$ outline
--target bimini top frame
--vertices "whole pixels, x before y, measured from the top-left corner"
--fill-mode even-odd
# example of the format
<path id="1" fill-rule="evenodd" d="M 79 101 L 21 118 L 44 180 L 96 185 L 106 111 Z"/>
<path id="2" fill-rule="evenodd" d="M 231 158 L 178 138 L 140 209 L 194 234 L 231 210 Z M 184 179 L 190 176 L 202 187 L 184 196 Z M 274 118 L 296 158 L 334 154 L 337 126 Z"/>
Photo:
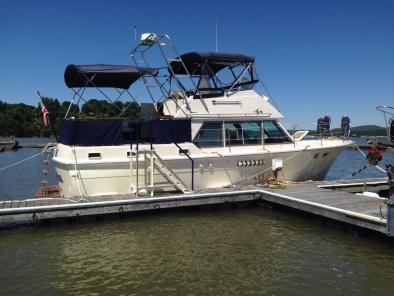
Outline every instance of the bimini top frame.
<path id="1" fill-rule="evenodd" d="M 195 92 L 199 91 L 204 93 L 205 96 L 216 95 L 222 95 L 226 94 L 228 96 L 230 92 L 248 85 L 253 85 L 258 82 L 257 75 L 254 70 L 254 57 L 241 54 L 229 53 L 207 52 L 190 52 L 180 56 L 179 59 L 182 60 L 185 67 L 192 77 L 197 77 L 198 79 L 197 88 Z M 222 82 L 217 73 L 227 68 L 232 77 L 232 81 L 229 83 Z M 170 65 L 176 75 L 185 75 L 184 67 L 177 61 L 173 61 Z M 234 70 L 237 68 L 241 70 L 237 74 Z"/>
<path id="2" fill-rule="evenodd" d="M 115 104 L 125 92 L 129 94 L 130 98 L 139 105 L 139 104 L 129 90 L 130 86 L 143 76 L 157 76 L 160 70 L 156 69 L 143 67 L 137 67 L 126 65 L 111 65 L 105 64 L 79 65 L 71 64 L 66 67 L 64 75 L 65 83 L 75 93 L 66 113 L 65 118 L 67 118 L 76 97 L 78 97 L 77 106 L 81 100 L 85 102 L 87 101 L 83 98 L 84 89 L 91 87 L 95 88 L 109 101 L 114 104 L 114 106 L 122 113 L 126 110 L 120 110 L 116 104 Z M 113 88 L 118 92 L 118 96 L 115 100 L 111 100 L 100 88 Z M 78 91 L 74 89 L 78 87 Z M 131 101 L 127 108 L 131 105 Z"/>
<path id="3" fill-rule="evenodd" d="M 194 75 L 200 75 L 204 73 L 203 69 L 203 65 L 206 64 L 210 67 L 212 73 L 216 73 L 226 67 L 233 66 L 244 63 L 246 64 L 254 62 L 254 57 L 248 56 L 241 54 L 228 53 L 208 52 L 190 52 L 180 56 L 186 67 L 188 71 Z M 170 64 L 176 74 L 187 74 L 182 66 L 179 62 L 175 61 Z"/>
<path id="4" fill-rule="evenodd" d="M 81 87 L 106 87 L 127 89 L 137 80 L 144 75 L 148 75 L 157 76 L 158 72 L 158 69 L 145 68 L 122 65 L 108 65 L 104 64 L 88 65 L 77 65 L 71 64 L 66 67 L 64 76 L 66 85 L 70 88 Z"/>

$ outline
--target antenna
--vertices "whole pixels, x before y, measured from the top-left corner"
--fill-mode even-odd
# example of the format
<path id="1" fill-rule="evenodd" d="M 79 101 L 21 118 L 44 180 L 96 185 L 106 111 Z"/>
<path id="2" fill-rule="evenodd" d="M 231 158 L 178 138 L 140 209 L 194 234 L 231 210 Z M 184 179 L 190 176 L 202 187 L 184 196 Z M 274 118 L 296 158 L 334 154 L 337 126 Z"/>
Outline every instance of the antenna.
<path id="1" fill-rule="evenodd" d="M 134 36 L 136 42 L 137 40 L 137 27 L 135 24 L 134 29 Z"/>
<path id="2" fill-rule="evenodd" d="M 218 22 L 216 18 L 215 25 L 215 49 L 217 53 L 218 50 Z"/>

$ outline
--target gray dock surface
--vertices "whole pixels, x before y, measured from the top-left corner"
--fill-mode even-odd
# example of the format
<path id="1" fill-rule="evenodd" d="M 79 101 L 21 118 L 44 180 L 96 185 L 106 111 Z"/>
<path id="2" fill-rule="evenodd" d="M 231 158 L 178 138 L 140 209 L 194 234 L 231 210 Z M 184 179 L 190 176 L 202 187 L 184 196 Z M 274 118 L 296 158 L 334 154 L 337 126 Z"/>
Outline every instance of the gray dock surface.
<path id="1" fill-rule="evenodd" d="M 60 198 L 47 198 L 7 201 L 0 202 L 0 222 L 4 223 L 27 222 L 36 223 L 42 221 L 89 216 L 101 216 L 109 214 L 119 214 L 162 209 L 238 203 L 243 202 L 260 204 L 267 203 L 304 212 L 354 226 L 371 231 L 391 235 L 387 225 L 387 199 L 358 195 L 344 191 L 347 187 L 351 191 L 363 191 L 363 189 L 387 189 L 387 179 L 366 179 L 357 180 L 329 182 L 289 183 L 284 189 L 274 188 L 265 188 L 260 185 L 251 185 L 228 188 L 222 188 L 199 191 L 190 194 L 168 193 L 164 195 L 151 197 L 147 196 L 139 197 L 130 194 L 92 197 L 70 199 Z M 341 189 L 335 191 L 331 188 Z"/>

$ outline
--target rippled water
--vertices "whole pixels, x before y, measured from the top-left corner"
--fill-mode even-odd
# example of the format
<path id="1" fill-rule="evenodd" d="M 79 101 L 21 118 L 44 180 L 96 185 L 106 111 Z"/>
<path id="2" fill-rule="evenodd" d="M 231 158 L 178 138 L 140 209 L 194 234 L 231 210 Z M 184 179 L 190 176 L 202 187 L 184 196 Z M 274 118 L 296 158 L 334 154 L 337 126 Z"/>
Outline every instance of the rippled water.
<path id="1" fill-rule="evenodd" d="M 394 295 L 394 271 L 394 250 L 392 246 L 370 238 L 359 237 L 313 223 L 297 216 L 264 208 L 244 208 L 233 210 L 172 212 L 168 213 L 140 215 L 123 219 L 44 227 L 28 227 L 0 231 L 0 295 L 246 295 L 343 295 L 352 294 L 371 295 Z M 23 175 L 30 170 L 31 176 L 40 179 L 40 162 L 31 161 L 25 164 L 25 168 L 14 168 L 14 173 L 2 174 L 0 180 L 0 192 L 2 197 L 31 196 L 29 187 L 35 182 L 29 183 Z M 338 159 L 328 174 L 327 179 L 346 177 L 363 166 L 364 161 L 358 152 L 346 150 Z M 0 154 L 0 166 L 37 152 L 26 149 L 13 154 Z M 368 168 L 362 176 L 385 176 L 374 169 Z M 394 162 L 393 156 L 387 153 L 384 160 Z"/>

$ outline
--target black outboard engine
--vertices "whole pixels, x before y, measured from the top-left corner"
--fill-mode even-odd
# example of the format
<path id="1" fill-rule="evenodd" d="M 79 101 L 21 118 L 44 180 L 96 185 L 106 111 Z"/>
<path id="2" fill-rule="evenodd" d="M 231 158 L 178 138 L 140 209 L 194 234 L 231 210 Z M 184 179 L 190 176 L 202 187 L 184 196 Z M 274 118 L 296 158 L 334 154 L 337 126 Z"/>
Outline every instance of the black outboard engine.
<path id="1" fill-rule="evenodd" d="M 343 117 L 342 115 L 341 124 L 341 130 L 344 136 L 347 137 L 349 136 L 350 130 L 350 118 L 348 116 L 344 115 Z"/>
<path id="2" fill-rule="evenodd" d="M 322 118 L 319 118 L 317 122 L 317 132 L 319 133 L 330 130 L 330 126 L 331 120 L 330 116 L 327 115 Z"/>
<path id="3" fill-rule="evenodd" d="M 390 141 L 394 143 L 394 119 L 393 117 L 390 121 L 390 133 L 389 131 L 390 137 Z"/>

